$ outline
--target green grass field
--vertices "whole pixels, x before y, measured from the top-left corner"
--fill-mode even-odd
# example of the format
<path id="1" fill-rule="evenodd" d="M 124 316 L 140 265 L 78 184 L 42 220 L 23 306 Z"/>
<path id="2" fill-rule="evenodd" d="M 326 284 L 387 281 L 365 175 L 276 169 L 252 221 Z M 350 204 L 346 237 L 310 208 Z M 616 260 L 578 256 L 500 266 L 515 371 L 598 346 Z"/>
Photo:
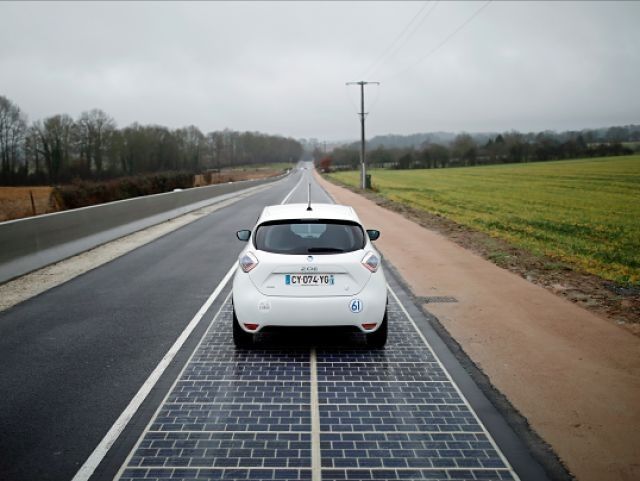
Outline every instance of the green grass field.
<path id="1" fill-rule="evenodd" d="M 431 170 L 375 170 L 371 171 L 374 187 L 385 197 L 433 213 L 438 213 L 457 222 L 506 240 L 537 254 L 543 254 L 576 266 L 588 272 L 622 284 L 640 285 L 640 155 L 633 156 Z M 340 172 L 329 176 L 354 187 L 358 182 L 358 172 Z"/>

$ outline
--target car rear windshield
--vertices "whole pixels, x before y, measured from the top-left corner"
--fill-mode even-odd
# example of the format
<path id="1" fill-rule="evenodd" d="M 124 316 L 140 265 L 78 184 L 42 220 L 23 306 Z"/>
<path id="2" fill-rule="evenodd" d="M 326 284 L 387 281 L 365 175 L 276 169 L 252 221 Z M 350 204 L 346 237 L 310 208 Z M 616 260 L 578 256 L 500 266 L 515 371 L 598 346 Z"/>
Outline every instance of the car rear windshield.
<path id="1" fill-rule="evenodd" d="M 353 251 L 363 249 L 365 245 L 365 239 L 362 227 L 355 223 L 346 221 L 326 220 L 288 220 L 264 223 L 258 226 L 255 236 L 255 245 L 257 249 L 274 253 L 291 254 L 333 254 Z"/>

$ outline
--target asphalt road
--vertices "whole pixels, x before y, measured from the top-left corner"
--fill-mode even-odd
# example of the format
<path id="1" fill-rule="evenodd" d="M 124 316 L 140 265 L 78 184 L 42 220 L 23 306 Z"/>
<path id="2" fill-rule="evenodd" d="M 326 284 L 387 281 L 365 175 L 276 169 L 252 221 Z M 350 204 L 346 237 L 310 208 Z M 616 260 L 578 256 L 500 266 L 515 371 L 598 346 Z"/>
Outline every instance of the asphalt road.
<path id="1" fill-rule="evenodd" d="M 71 480 L 182 331 L 225 276 L 243 246 L 235 237 L 236 230 L 252 227 L 264 205 L 307 201 L 306 183 L 298 181 L 311 173 L 303 170 L 246 199 L 222 209 L 0 314 L 0 480 Z M 399 404 L 408 403 L 394 388 L 403 382 L 425 383 L 425 397 L 430 382 L 446 382 L 450 373 L 461 385 L 471 404 L 455 396 L 454 408 L 464 412 L 457 425 L 471 423 L 470 433 L 484 438 L 477 440 L 489 456 L 488 465 L 461 474 L 495 475 L 495 479 L 545 479 L 538 465 L 527 455 L 521 444 L 461 370 L 409 300 L 398 279 L 389 276 L 399 296 L 393 307 L 397 319 L 386 356 L 363 354 L 361 358 L 336 359 L 331 345 L 317 352 L 316 366 L 327 395 L 319 401 L 327 405 L 320 415 L 324 435 L 323 474 L 328 479 L 367 479 L 374 471 L 347 474 L 346 469 L 371 456 L 358 449 L 352 453 L 356 463 L 339 464 L 337 451 L 325 443 L 351 441 L 329 436 L 340 421 L 329 392 L 339 381 L 360 382 L 382 390 L 380 405 L 388 405 L 384 385 Z M 179 383 L 191 366 L 194 349 L 210 348 L 214 370 L 226 381 L 224 372 L 240 373 L 247 369 L 262 369 L 267 383 L 273 354 L 256 351 L 253 358 L 233 355 L 227 323 L 217 319 L 215 324 L 201 323 L 96 471 L 92 479 L 113 479 L 119 472 L 124 479 L 141 474 L 123 470 L 137 459 L 140 464 L 147 435 L 163 428 L 158 423 L 169 408 L 176 378 Z M 385 435 L 401 429 L 417 432 L 396 455 L 387 452 L 390 468 L 402 465 L 398 459 L 421 458 L 407 453 L 407 446 L 422 443 L 427 456 L 429 430 L 418 426 L 434 413 L 402 409 L 395 405 L 386 411 L 404 413 L 402 418 L 392 413 Z M 284 337 L 283 370 L 303 377 L 294 380 L 306 383 L 310 367 L 307 350 L 300 357 Z M 268 470 L 252 473 L 267 478 L 280 475 L 311 479 L 311 462 L 298 461 L 297 473 L 278 471 L 278 462 Z M 306 424 L 305 407 L 279 405 L 279 412 Z M 279 431 L 277 425 L 252 429 L 249 422 L 241 426 L 223 422 L 216 430 Z M 205 319 L 229 315 L 224 295 L 211 307 Z M 361 362 L 369 363 L 375 378 L 351 379 L 353 373 L 362 374 Z M 209 475 L 224 475 L 231 479 L 243 479 L 250 471 L 222 471 Z M 314 202 L 330 200 L 314 183 L 311 190 Z M 416 328 L 436 341 L 435 349 L 421 343 Z M 420 479 L 436 472 L 423 466 L 409 479 Z M 144 473 L 150 480 L 181 472 L 157 473 L 147 468 Z M 312 429 L 298 426 L 299 442 L 305 443 Z M 285 451 L 285 458 L 306 458 L 306 447 L 299 452 Z M 209 416 L 220 418 L 214 392 Z M 347 398 L 336 409 L 358 411 Z M 212 453 L 211 466 L 231 454 Z M 393 480 L 410 472 L 400 470 L 386 476 Z M 444 364 L 434 361 L 434 351 L 445 358 Z M 409 374 L 407 367 L 418 369 L 423 374 Z M 334 363 L 343 363 L 336 372 L 330 372 Z M 410 322 L 409 311 L 416 319 L 417 328 Z M 306 394 L 302 391 L 298 400 L 303 406 Z M 227 466 L 243 468 L 241 460 Z M 147 465 L 156 468 L 157 455 Z M 444 469 L 443 477 L 455 473 Z M 229 380 L 245 381 L 240 375 Z M 424 363 L 405 367 L 402 363 Z M 431 405 L 423 400 L 415 405 Z"/>
<path id="2" fill-rule="evenodd" d="M 297 182 L 300 174 L 296 174 L 266 190 L 212 214 L 0 314 L 0 479 L 9 481 L 58 480 L 70 479 L 101 439 L 175 340 L 234 262 L 243 245 L 235 237 L 236 230 L 252 227 L 264 205 L 280 203 Z"/>

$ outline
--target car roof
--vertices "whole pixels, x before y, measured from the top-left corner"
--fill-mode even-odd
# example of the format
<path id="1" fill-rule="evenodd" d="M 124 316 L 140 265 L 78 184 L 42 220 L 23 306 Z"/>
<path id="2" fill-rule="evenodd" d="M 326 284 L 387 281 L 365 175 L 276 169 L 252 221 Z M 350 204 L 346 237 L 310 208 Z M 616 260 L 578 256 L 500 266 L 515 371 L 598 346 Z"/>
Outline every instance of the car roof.
<path id="1" fill-rule="evenodd" d="M 258 221 L 260 223 L 278 220 L 303 219 L 329 219 L 349 221 L 361 223 L 355 211 L 352 207 L 343 205 L 320 203 L 311 203 L 312 211 L 307 210 L 308 205 L 306 204 L 294 204 L 274 205 L 265 207 Z"/>

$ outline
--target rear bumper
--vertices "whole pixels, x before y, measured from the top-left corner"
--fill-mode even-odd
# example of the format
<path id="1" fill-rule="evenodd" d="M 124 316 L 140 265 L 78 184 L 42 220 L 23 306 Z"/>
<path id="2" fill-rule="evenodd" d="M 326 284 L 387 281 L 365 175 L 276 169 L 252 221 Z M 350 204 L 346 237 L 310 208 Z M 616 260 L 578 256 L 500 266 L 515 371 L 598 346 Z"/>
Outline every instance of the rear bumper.
<path id="1" fill-rule="evenodd" d="M 235 313 L 241 327 L 248 332 L 258 332 L 265 327 L 272 326 L 353 326 L 364 332 L 374 332 L 379 326 L 384 316 L 387 301 L 386 282 L 383 272 L 379 270 L 376 274 L 372 275 L 365 288 L 356 295 L 351 296 L 305 297 L 265 296 L 257 290 L 247 275 L 242 272 L 237 272 L 233 284 L 233 300 Z M 258 328 L 252 331 L 245 328 L 244 323 L 257 324 Z M 364 329 L 362 324 L 377 323 L 373 329 Z"/>

